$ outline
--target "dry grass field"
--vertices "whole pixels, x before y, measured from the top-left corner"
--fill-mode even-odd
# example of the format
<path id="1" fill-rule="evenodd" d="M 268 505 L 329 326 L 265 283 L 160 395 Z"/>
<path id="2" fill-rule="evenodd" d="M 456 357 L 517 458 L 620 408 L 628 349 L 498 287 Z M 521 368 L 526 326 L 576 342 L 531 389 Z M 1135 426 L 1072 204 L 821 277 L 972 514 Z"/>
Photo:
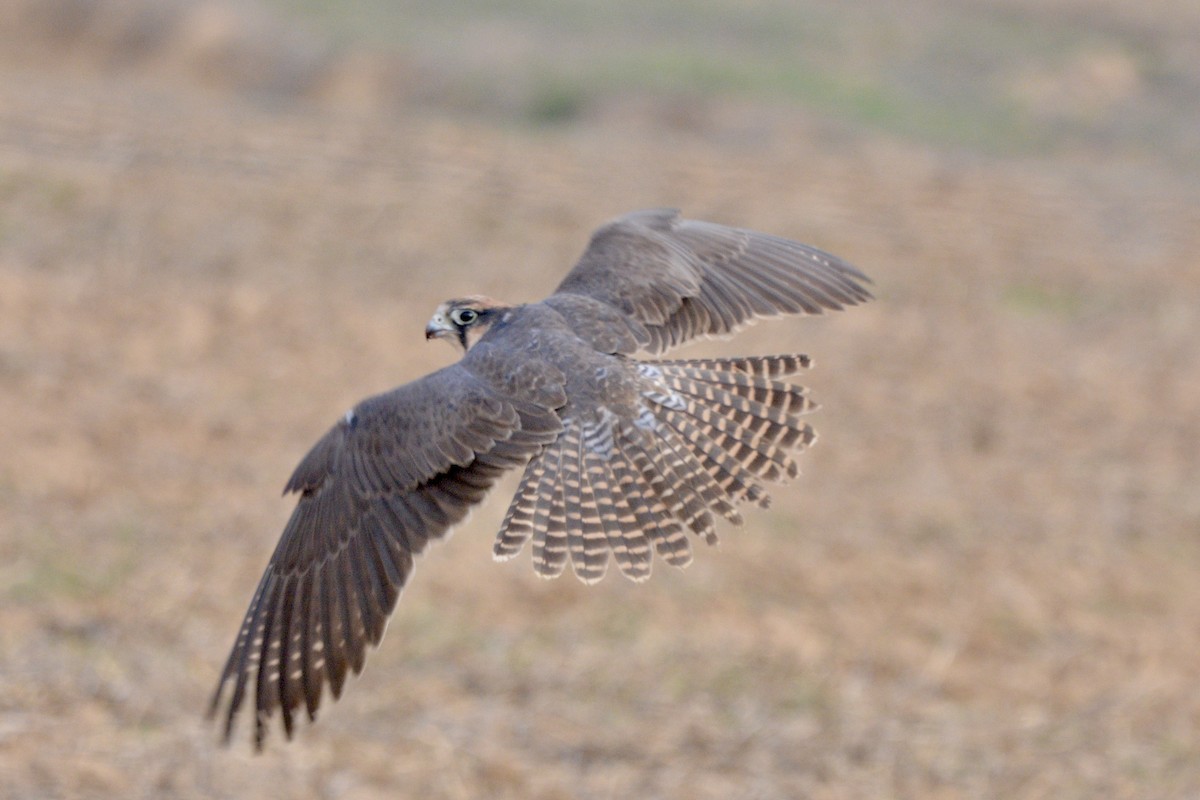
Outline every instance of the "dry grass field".
<path id="1" fill-rule="evenodd" d="M 805 104 L 729 95 L 661 102 L 616 92 L 575 119 L 553 125 L 435 107 L 425 70 L 382 55 L 358 58 L 265 12 L 248 19 L 216 4 L 12 3 L 0 10 L 0 797 L 443 798 L 1200 798 L 1200 187 L 1194 162 L 1127 144 L 1112 158 L 1098 145 L 987 155 L 808 113 Z M 512 482 L 421 560 L 381 646 L 345 696 L 289 744 L 276 732 L 263 755 L 251 755 L 246 724 L 226 750 L 202 714 L 247 602 L 293 502 L 277 494 L 306 448 L 353 402 L 449 362 L 451 350 L 422 341 L 422 325 L 440 299 L 476 291 L 524 301 L 548 292 L 602 220 L 652 204 L 809 241 L 853 261 L 875 278 L 877 302 L 839 315 L 766 324 L 689 353 L 810 352 L 820 443 L 803 458 L 804 475 L 682 573 L 658 563 L 649 583 L 539 581 L 526 561 L 492 564 L 490 543 Z M 1197 20 L 1165 0 L 1128 23 L 1176 39 Z"/>

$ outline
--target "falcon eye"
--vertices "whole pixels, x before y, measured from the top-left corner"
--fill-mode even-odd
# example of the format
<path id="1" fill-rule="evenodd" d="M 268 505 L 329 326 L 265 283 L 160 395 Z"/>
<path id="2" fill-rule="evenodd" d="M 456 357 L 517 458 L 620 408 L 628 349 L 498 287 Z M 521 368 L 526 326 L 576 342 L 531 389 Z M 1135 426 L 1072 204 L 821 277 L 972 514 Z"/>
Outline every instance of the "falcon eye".
<path id="1" fill-rule="evenodd" d="M 451 317 L 452 321 L 458 325 L 470 325 L 476 321 L 479 315 L 475 310 L 467 308 L 453 310 Z"/>

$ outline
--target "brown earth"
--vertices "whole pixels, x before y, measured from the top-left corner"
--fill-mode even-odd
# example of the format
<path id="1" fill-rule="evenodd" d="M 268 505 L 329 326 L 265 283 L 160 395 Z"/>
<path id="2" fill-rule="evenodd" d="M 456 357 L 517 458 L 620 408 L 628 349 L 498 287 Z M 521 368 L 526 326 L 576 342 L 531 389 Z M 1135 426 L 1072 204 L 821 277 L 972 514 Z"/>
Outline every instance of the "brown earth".
<path id="1" fill-rule="evenodd" d="M 1146 162 L 1098 163 L 1074 152 L 1053 160 L 984 160 L 864 135 L 838 138 L 806 116 L 728 102 L 685 124 L 641 106 L 587 124 L 542 130 L 313 100 L 281 102 L 180 69 L 114 63 L 100 43 L 54 53 L 7 49 L 0 71 L 0 797 L 286 797 L 573 798 L 1184 797 L 1200 795 L 1200 416 L 1200 188 Z M 452 352 L 422 343 L 423 322 L 439 300 L 471 291 L 531 300 L 550 289 L 600 221 L 651 204 L 807 240 L 856 262 L 876 279 L 878 302 L 840 315 L 766 325 L 689 352 L 810 352 L 822 442 L 804 458 L 805 475 L 683 573 L 663 567 L 643 586 L 612 575 L 596 587 L 537 580 L 525 560 L 493 565 L 489 545 L 510 485 L 424 558 L 365 674 L 290 745 L 276 734 L 264 755 L 220 747 L 202 714 L 224 656 L 292 501 L 272 499 L 307 446 L 355 400 L 449 362 Z"/>

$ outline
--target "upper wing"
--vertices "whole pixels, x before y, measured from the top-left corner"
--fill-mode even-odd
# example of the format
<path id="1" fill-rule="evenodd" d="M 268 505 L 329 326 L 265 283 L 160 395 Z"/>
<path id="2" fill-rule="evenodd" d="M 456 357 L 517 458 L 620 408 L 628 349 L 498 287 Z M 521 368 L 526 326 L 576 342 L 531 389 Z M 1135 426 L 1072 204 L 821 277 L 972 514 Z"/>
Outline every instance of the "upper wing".
<path id="1" fill-rule="evenodd" d="M 676 210 L 659 209 L 631 212 L 597 229 L 583 255 L 547 302 L 567 306 L 573 299 L 563 295 L 578 295 L 600 301 L 620 312 L 626 329 L 612 335 L 633 336 L 642 348 L 656 354 L 696 336 L 726 334 L 755 317 L 803 313 L 816 314 L 865 301 L 872 297 L 862 284 L 871 282 L 864 274 L 832 255 L 803 244 L 762 233 L 680 218 Z"/>
<path id="2" fill-rule="evenodd" d="M 553 408 L 555 390 L 541 386 L 541 403 L 502 395 L 464 366 L 465 361 L 358 404 L 313 447 L 294 472 L 284 491 L 302 494 L 255 593 L 212 700 L 210 714 L 219 710 L 226 685 L 233 683 L 225 718 L 225 739 L 249 691 L 254 695 L 256 748 L 261 746 L 269 719 L 278 707 L 290 738 L 294 712 L 303 701 L 310 719 L 315 717 L 325 683 L 339 697 L 348 667 L 358 673 L 363 667 L 367 645 L 378 645 L 401 589 L 413 568 L 413 556 L 465 516 L 506 469 L 519 465 L 557 436 L 562 426 Z"/>

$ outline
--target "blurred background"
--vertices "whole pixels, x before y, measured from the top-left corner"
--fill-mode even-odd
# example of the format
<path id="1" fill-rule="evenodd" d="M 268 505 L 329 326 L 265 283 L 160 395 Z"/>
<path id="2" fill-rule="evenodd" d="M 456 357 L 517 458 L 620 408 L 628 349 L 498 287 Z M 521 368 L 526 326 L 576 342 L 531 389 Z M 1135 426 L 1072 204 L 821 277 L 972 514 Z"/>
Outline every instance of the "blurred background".
<path id="1" fill-rule="evenodd" d="M 699 0 L 262 1 L 142 0 L 0 0 L 0 797 L 857 798 L 1200 797 L 1200 415 L 1200 6 L 1190 0 L 919 0 L 915 3 Z M 839 315 L 758 325 L 732 341 L 697 344 L 686 353 L 810 352 L 820 443 L 803 458 L 804 475 L 682 573 L 658 563 L 649 583 L 538 581 L 524 558 L 496 566 L 489 553 L 511 481 L 448 540 L 428 550 L 365 674 L 288 745 L 277 731 L 263 756 L 251 756 L 246 724 L 228 750 L 201 716 L 248 600 L 293 503 L 277 493 L 306 448 L 353 402 L 450 362 L 452 351 L 423 343 L 423 323 L 442 298 L 481 292 L 523 302 L 548 293 L 602 221 L 632 208 L 658 206 L 812 242 L 857 264 L 876 280 L 877 302 Z"/>

